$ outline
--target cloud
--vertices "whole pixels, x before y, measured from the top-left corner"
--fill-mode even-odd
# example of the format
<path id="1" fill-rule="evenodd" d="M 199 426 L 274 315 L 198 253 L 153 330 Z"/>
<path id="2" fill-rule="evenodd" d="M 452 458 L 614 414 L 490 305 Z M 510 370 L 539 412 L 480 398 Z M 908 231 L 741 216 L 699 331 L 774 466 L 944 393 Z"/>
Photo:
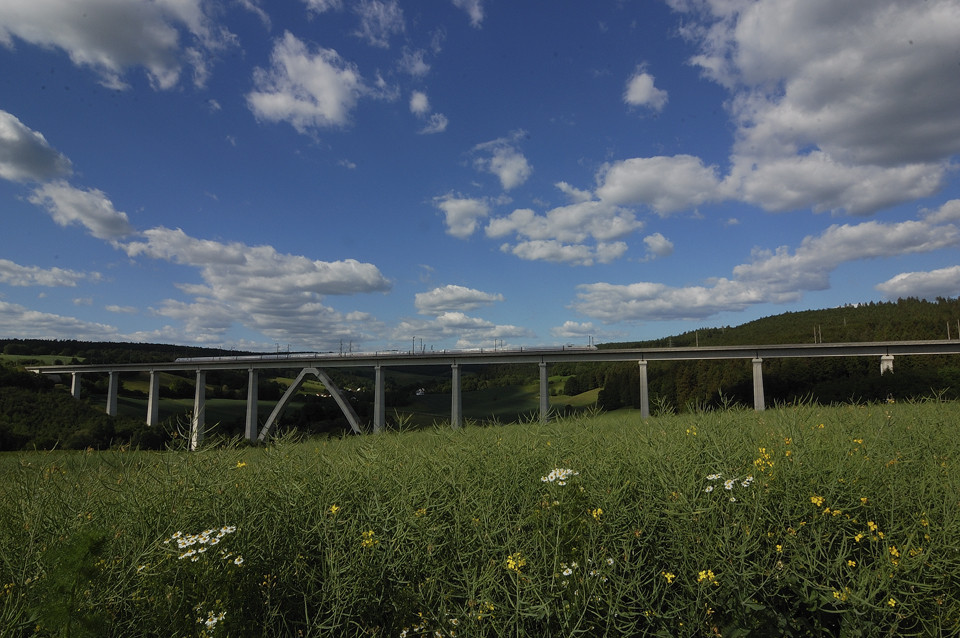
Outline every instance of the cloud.
<path id="1" fill-rule="evenodd" d="M 15 37 L 37 46 L 64 50 L 75 65 L 93 69 L 100 77 L 102 84 L 115 89 L 128 88 L 122 77 L 128 67 L 143 66 L 154 88 L 169 89 L 177 85 L 184 64 L 191 64 L 197 72 L 198 84 L 206 76 L 209 54 L 234 43 L 235 36 L 216 24 L 204 11 L 205 2 L 198 0 L 6 0 L 0 6 L 0 44 L 13 48 Z M 190 44 L 183 46 L 180 35 L 189 36 Z"/>
<path id="2" fill-rule="evenodd" d="M 106 240 L 119 240 L 134 232 L 126 214 L 115 210 L 113 204 L 102 191 L 96 189 L 84 190 L 74 187 L 63 181 L 56 181 L 42 185 L 35 189 L 29 198 L 30 203 L 45 207 L 56 223 L 62 226 L 78 223 L 85 227 L 95 238 Z"/>
<path id="3" fill-rule="evenodd" d="M 420 49 L 416 50 L 412 50 L 404 48 L 403 54 L 397 66 L 403 71 L 416 78 L 423 78 L 429 73 L 431 66 L 424 61 L 425 51 Z"/>
<path id="4" fill-rule="evenodd" d="M 94 272 L 87 273 L 57 268 L 44 269 L 36 266 L 23 266 L 6 259 L 0 259 L 0 282 L 8 285 L 15 286 L 76 287 L 78 282 L 86 280 L 97 281 L 101 279 L 100 273 Z"/>
<path id="5" fill-rule="evenodd" d="M 32 338 L 49 339 L 60 338 L 64 335 L 70 335 L 71 339 L 98 341 L 114 341 L 122 338 L 115 327 L 110 325 L 83 321 L 75 318 L 32 310 L 20 305 L 0 300 L 0 334 L 15 334 L 21 338 Z"/>
<path id="6" fill-rule="evenodd" d="M 340 338 L 360 341 L 365 336 L 364 329 L 378 324 L 374 318 L 364 313 L 341 313 L 323 304 L 323 297 L 330 295 L 346 295 L 387 291 L 392 286 L 375 265 L 350 259 L 332 262 L 313 260 L 303 256 L 279 253 L 271 246 L 252 246 L 238 242 L 225 243 L 191 237 L 181 230 L 159 227 L 142 232 L 145 241 L 135 241 L 122 246 L 130 258 L 148 257 L 199 268 L 202 284 L 179 284 L 178 288 L 194 301 L 165 300 L 154 312 L 162 316 L 185 321 L 188 331 L 197 341 L 217 341 L 231 325 L 239 324 L 273 338 L 315 347 L 318 340 L 329 345 Z"/>
<path id="7" fill-rule="evenodd" d="M 485 200 L 481 199 L 459 197 L 451 193 L 444 196 L 435 198 L 434 205 L 444 212 L 448 234 L 461 239 L 466 239 L 474 233 L 480 220 L 489 216 L 489 207 Z"/>
<path id="8" fill-rule="evenodd" d="M 464 10 L 470 18 L 471 25 L 476 28 L 480 28 L 484 17 L 483 0 L 452 0 L 454 5 L 459 8 Z"/>
<path id="9" fill-rule="evenodd" d="M 413 91 L 411 95 L 409 106 L 412 113 L 416 115 L 421 116 L 428 114 L 430 111 L 430 107 L 428 98 L 426 94 L 420 91 Z"/>
<path id="10" fill-rule="evenodd" d="M 722 199 L 721 183 L 715 167 L 706 167 L 699 158 L 687 155 L 627 159 L 606 165 L 598 172 L 597 179 L 599 185 L 595 193 L 601 200 L 617 205 L 646 205 L 662 216 L 690 209 L 704 203 Z"/>
<path id="11" fill-rule="evenodd" d="M 29 128 L 13 115 L 0 109 L 0 177 L 16 182 L 41 181 L 68 175 L 72 172 L 70 160 L 51 147 L 43 135 Z"/>
<path id="12" fill-rule="evenodd" d="M 551 334 L 560 338 L 578 338 L 591 336 L 597 333 L 597 329 L 592 322 L 585 322 L 581 323 L 572 321 L 566 321 L 561 325 L 551 329 Z"/>
<path id="13" fill-rule="evenodd" d="M 304 0 L 309 10 L 318 13 L 323 13 L 330 10 L 339 10 L 343 8 L 343 4 L 342 0 Z"/>
<path id="14" fill-rule="evenodd" d="M 412 337 L 422 338 L 426 344 L 432 341 L 441 342 L 456 339 L 455 348 L 490 348 L 502 345 L 510 347 L 510 340 L 531 338 L 535 336 L 531 331 L 525 328 L 512 325 L 499 325 L 484 319 L 469 316 L 462 312 L 445 312 L 433 319 L 413 320 L 402 321 L 392 333 L 392 339 L 409 341 Z"/>
<path id="15" fill-rule="evenodd" d="M 605 241 L 621 239 L 643 226 L 633 213 L 627 210 L 598 201 L 585 201 L 551 209 L 544 215 L 539 215 L 530 209 L 516 209 L 508 216 L 491 219 L 486 228 L 487 237 L 497 238 L 512 234 L 533 240 L 553 239 L 569 243 L 581 243 L 590 239 Z"/>
<path id="16" fill-rule="evenodd" d="M 674 249 L 674 244 L 658 232 L 645 237 L 643 241 L 646 246 L 649 259 L 668 256 L 672 254 Z"/>
<path id="17" fill-rule="evenodd" d="M 515 144 L 527 134 L 523 131 L 516 131 L 508 137 L 500 138 L 474 146 L 473 152 L 488 156 L 475 158 L 475 166 L 479 169 L 490 173 L 498 177 L 504 190 L 510 190 L 523 184 L 529 177 L 533 169 Z"/>
<path id="18" fill-rule="evenodd" d="M 448 120 L 443 114 L 437 113 L 430 114 L 431 109 L 427 95 L 423 92 L 419 91 L 413 91 L 409 103 L 411 113 L 422 119 L 426 118 L 426 125 L 417 133 L 422 134 L 432 134 L 444 132 L 448 124 Z"/>
<path id="19" fill-rule="evenodd" d="M 333 262 L 314 260 L 302 256 L 279 253 L 269 245 L 252 246 L 238 242 L 224 243 L 190 237 L 181 230 L 158 227 L 143 232 L 146 242 L 130 242 L 123 247 L 130 257 L 146 256 L 201 268 L 205 282 L 216 295 L 220 289 L 237 291 L 241 294 L 288 295 L 297 298 L 306 295 L 344 295 L 389 290 L 390 284 L 374 265 L 350 259 Z"/>
<path id="20" fill-rule="evenodd" d="M 816 210 L 841 210 L 864 215 L 901 202 L 934 194 L 942 185 L 951 157 L 960 152 L 960 84 L 956 83 L 957 65 L 956 35 L 960 30 L 960 15 L 953 0 L 906 3 L 895 0 L 853 0 L 839 4 L 830 0 L 773 0 L 745 3 L 711 0 L 699 2 L 671 0 L 673 9 L 687 13 L 683 33 L 701 49 L 691 60 L 710 79 L 730 90 L 729 108 L 737 129 L 730 161 L 733 168 L 726 185 L 730 196 L 776 211 L 810 207 Z"/>
<path id="21" fill-rule="evenodd" d="M 595 263 L 609 263 L 621 257 L 626 251 L 628 247 L 625 242 L 600 242 L 593 246 L 584 244 L 565 244 L 556 240 L 531 240 L 519 242 L 513 245 L 509 244 L 503 244 L 500 250 L 514 255 L 522 259 L 532 261 L 545 261 L 582 266 L 589 266 Z"/>
<path id="22" fill-rule="evenodd" d="M 874 287 L 888 299 L 911 297 L 933 300 L 939 297 L 951 298 L 960 295 L 960 265 L 924 272 L 912 272 L 902 273 Z"/>
<path id="23" fill-rule="evenodd" d="M 628 105 L 647 107 L 655 111 L 661 111 L 668 101 L 668 95 L 666 91 L 654 87 L 654 77 L 644 71 L 642 67 L 638 67 L 627 83 L 623 98 Z"/>
<path id="24" fill-rule="evenodd" d="M 417 293 L 415 297 L 415 306 L 420 314 L 436 316 L 449 311 L 468 311 L 497 302 L 505 300 L 502 294 L 489 293 L 457 285 L 447 285 L 422 293 Z"/>
<path id="25" fill-rule="evenodd" d="M 104 306 L 107 311 L 120 314 L 137 314 L 139 311 L 139 309 L 133 306 L 123 306 L 112 304 Z"/>
<path id="26" fill-rule="evenodd" d="M 595 263 L 608 263 L 622 256 L 627 251 L 627 243 L 618 241 L 643 226 L 630 211 L 595 200 L 588 200 L 554 208 L 540 216 L 530 209 L 516 209 L 509 215 L 491 219 L 484 231 L 488 237 L 497 238 L 513 235 L 519 240 L 516 244 L 503 244 L 500 249 L 526 260 L 541 260 L 578 265 L 591 265 Z"/>
<path id="27" fill-rule="evenodd" d="M 445 115 L 439 113 L 435 113 L 430 115 L 425 126 L 417 133 L 422 134 L 432 134 L 441 133 L 445 131 L 448 125 L 448 120 Z"/>
<path id="28" fill-rule="evenodd" d="M 403 13 L 396 0 L 391 0 L 384 2 L 377 0 L 361 0 L 353 7 L 361 21 L 360 26 L 355 34 L 372 46 L 383 48 L 389 48 L 389 40 L 392 35 L 402 33 L 405 28 Z"/>
<path id="29" fill-rule="evenodd" d="M 718 278 L 701 285 L 674 287 L 652 282 L 639 282 L 625 285 L 600 282 L 580 285 L 572 308 L 586 316 L 609 323 L 680 319 L 701 319 L 720 312 L 741 310 L 760 303 L 782 303 L 798 300 L 804 292 L 825 289 L 829 286 L 829 274 L 846 262 L 895 257 L 901 255 L 935 251 L 960 244 L 960 213 L 953 214 L 954 206 L 946 205 L 939 210 L 923 214 L 919 219 L 896 223 L 866 222 L 858 224 L 832 225 L 821 234 L 804 238 L 794 251 L 784 246 L 774 251 L 756 250 L 752 261 L 735 267 L 732 278 Z"/>
<path id="30" fill-rule="evenodd" d="M 275 42 L 269 69 L 255 68 L 253 77 L 256 89 L 245 96 L 249 107 L 256 117 L 273 122 L 289 122 L 299 133 L 307 133 L 315 129 L 344 126 L 349 122 L 349 115 L 359 98 L 367 92 L 363 79 L 354 65 L 343 60 L 335 50 L 319 48 L 314 52 L 309 51 L 306 45 L 287 31 L 283 37 Z"/>

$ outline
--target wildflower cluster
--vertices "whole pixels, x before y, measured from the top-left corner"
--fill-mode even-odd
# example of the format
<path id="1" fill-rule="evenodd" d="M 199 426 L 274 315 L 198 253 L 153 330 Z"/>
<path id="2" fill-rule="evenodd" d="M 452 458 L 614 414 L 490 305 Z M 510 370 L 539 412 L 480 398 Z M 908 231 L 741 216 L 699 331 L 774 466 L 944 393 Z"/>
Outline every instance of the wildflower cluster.
<path id="1" fill-rule="evenodd" d="M 163 541 L 165 545 L 176 541 L 178 550 L 184 550 L 178 556 L 179 561 L 188 558 L 193 562 L 197 562 L 208 549 L 217 545 L 228 535 L 236 531 L 236 526 L 224 526 L 218 529 L 208 529 L 196 534 L 188 534 L 178 531 L 169 538 Z M 244 559 L 238 555 L 234 561 L 236 565 L 241 565 Z"/>
<path id="2" fill-rule="evenodd" d="M 736 487 L 749 488 L 754 481 L 754 478 L 751 474 L 743 478 L 734 478 L 723 480 L 723 489 L 731 493 Z M 706 479 L 712 482 L 722 480 L 723 476 L 719 473 L 707 475 Z M 704 489 L 704 493 L 710 493 L 714 491 L 714 485 L 707 485 Z M 732 502 L 736 502 L 737 498 L 731 495 L 729 499 Z"/>
<path id="3" fill-rule="evenodd" d="M 719 582 L 712 570 L 703 570 L 698 573 L 698 583 L 706 582 L 715 586 L 719 586 Z"/>
<path id="4" fill-rule="evenodd" d="M 506 569 L 520 574 L 522 568 L 526 565 L 526 559 L 522 556 L 520 552 L 518 552 L 508 556 L 506 560 Z"/>
<path id="5" fill-rule="evenodd" d="M 412 626 L 403 628 L 399 634 L 400 638 L 407 638 L 408 636 L 423 635 L 431 635 L 437 638 L 441 638 L 445 636 L 456 637 L 456 633 L 455 628 L 460 625 L 460 621 L 454 617 L 448 617 L 447 620 L 449 627 L 442 630 L 431 630 L 430 624 L 421 611 L 418 615 L 420 621 Z"/>
<path id="6" fill-rule="evenodd" d="M 541 481 L 547 483 L 555 483 L 561 486 L 566 485 L 566 483 L 571 477 L 579 475 L 579 472 L 569 469 L 556 468 L 549 473 L 548 475 L 541 477 Z"/>
<path id="7" fill-rule="evenodd" d="M 379 544 L 379 540 L 375 538 L 375 534 L 373 530 L 370 530 L 362 532 L 361 546 L 365 548 L 372 548 Z"/>
<path id="8" fill-rule="evenodd" d="M 224 611 L 217 612 L 209 611 L 206 620 L 202 616 L 198 618 L 198 623 L 202 623 L 207 630 L 213 630 L 219 622 L 223 621 L 226 615 Z"/>
<path id="9" fill-rule="evenodd" d="M 756 470 L 760 473 L 771 473 L 774 463 L 772 459 L 772 454 L 764 447 L 759 447 L 759 457 L 753 461 Z M 791 439 L 787 439 L 788 442 Z"/>

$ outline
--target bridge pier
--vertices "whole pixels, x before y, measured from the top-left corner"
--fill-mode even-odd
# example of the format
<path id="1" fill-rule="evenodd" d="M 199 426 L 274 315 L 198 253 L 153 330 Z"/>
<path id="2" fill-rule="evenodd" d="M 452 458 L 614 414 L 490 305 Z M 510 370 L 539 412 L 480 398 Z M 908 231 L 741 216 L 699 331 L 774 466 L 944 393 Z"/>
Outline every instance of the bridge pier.
<path id="1" fill-rule="evenodd" d="M 245 423 L 245 438 L 251 442 L 255 441 L 257 437 L 258 421 L 258 380 L 259 374 L 257 369 L 253 368 L 248 368 L 248 388 Z"/>
<path id="2" fill-rule="evenodd" d="M 756 411 L 765 411 L 765 406 L 762 371 L 762 358 L 752 358 L 753 369 L 754 407 Z"/>
<path id="3" fill-rule="evenodd" d="M 147 413 L 146 422 L 148 426 L 153 426 L 158 425 L 159 419 L 159 384 L 160 380 L 158 371 L 150 370 L 149 375 L 149 383 Z"/>
<path id="4" fill-rule="evenodd" d="M 887 372 L 893 373 L 894 355 L 882 355 L 880 359 L 880 372 L 881 376 Z"/>
<path id="5" fill-rule="evenodd" d="M 381 365 L 377 364 L 375 367 L 375 385 L 374 400 L 373 433 L 379 433 L 383 431 L 385 427 L 385 406 L 384 383 L 384 372 Z"/>
<path id="6" fill-rule="evenodd" d="M 110 371 L 109 373 L 108 389 L 106 413 L 111 416 L 117 416 L 117 403 L 119 384 L 118 372 L 114 371 Z"/>
<path id="7" fill-rule="evenodd" d="M 545 362 L 539 362 L 540 381 L 539 388 L 539 399 L 540 423 L 543 424 L 547 422 L 549 418 L 549 412 L 550 408 L 549 401 L 549 381 L 548 364 Z"/>
<path id="8" fill-rule="evenodd" d="M 205 371 L 197 369 L 196 373 L 194 407 L 191 422 L 189 448 L 192 451 L 197 449 L 204 439 L 205 433 Z"/>
<path id="9" fill-rule="evenodd" d="M 71 395 L 75 398 L 79 398 L 81 393 L 81 378 L 82 374 L 79 372 L 73 372 L 71 375 Z"/>
<path id="10" fill-rule="evenodd" d="M 648 374 L 647 368 L 648 363 L 645 359 L 638 361 L 639 367 L 640 401 L 641 419 L 648 419 L 650 415 L 649 410 Z"/>
<path id="11" fill-rule="evenodd" d="M 461 389 L 460 367 L 458 363 L 453 363 L 451 366 L 452 373 L 451 390 L 451 425 L 454 429 L 458 429 L 462 427 L 462 412 Z"/>

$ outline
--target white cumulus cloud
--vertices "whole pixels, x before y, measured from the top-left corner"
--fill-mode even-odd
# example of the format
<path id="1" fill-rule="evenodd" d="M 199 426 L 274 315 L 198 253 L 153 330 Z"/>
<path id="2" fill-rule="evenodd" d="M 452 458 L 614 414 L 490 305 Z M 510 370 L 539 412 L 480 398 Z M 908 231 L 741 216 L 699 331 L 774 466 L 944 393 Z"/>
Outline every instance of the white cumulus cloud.
<path id="1" fill-rule="evenodd" d="M 647 107 L 655 111 L 661 111 L 668 101 L 668 95 L 666 91 L 656 88 L 654 84 L 655 80 L 653 76 L 645 72 L 642 68 L 638 68 L 628 81 L 626 87 L 623 98 L 627 105 Z"/>
<path id="2" fill-rule="evenodd" d="M 890 279 L 875 286 L 886 298 L 891 299 L 914 297 L 932 300 L 938 297 L 951 298 L 960 296 L 960 264 L 930 271 L 901 273 Z"/>
<path id="3" fill-rule="evenodd" d="M 478 227 L 479 221 L 489 216 L 490 210 L 486 201 L 482 199 L 461 197 L 451 193 L 434 199 L 435 206 L 443 211 L 448 234 L 461 239 L 465 239 L 471 236 Z"/>
<path id="4" fill-rule="evenodd" d="M 497 302 L 504 301 L 503 295 L 498 293 L 489 293 L 457 285 L 448 285 L 436 288 L 424 293 L 417 293 L 415 297 L 415 306 L 420 314 L 437 316 L 446 312 L 455 311 L 468 311 Z"/>
<path id="5" fill-rule="evenodd" d="M 102 84 L 115 89 L 128 88 L 123 76 L 128 67 L 145 67 L 152 86 L 159 89 L 170 89 L 178 83 L 184 64 L 195 67 L 195 83 L 202 85 L 207 76 L 210 54 L 235 43 L 235 36 L 214 21 L 206 12 L 209 5 L 201 0 L 4 0 L 0 5 L 0 43 L 11 48 L 17 38 L 34 45 L 63 50 L 75 65 L 90 68 L 99 75 Z"/>
<path id="6" fill-rule="evenodd" d="M 335 50 L 321 48 L 311 51 L 303 42 L 288 32 L 274 44 L 270 69 L 258 68 L 254 71 L 255 90 L 246 95 L 248 106 L 258 118 L 275 122 L 289 122 L 298 132 L 305 133 L 315 129 L 347 125 L 350 113 L 360 96 L 367 92 L 365 84 L 355 65 L 343 60 Z"/>
<path id="7" fill-rule="evenodd" d="M 29 198 L 30 202 L 47 209 L 54 221 L 62 226 L 77 224 L 84 226 L 95 238 L 107 240 L 118 240 L 135 232 L 130 224 L 126 213 L 117 211 L 110 200 L 102 191 L 95 189 L 84 190 L 74 187 L 63 181 L 58 180 L 44 184 L 36 188 Z"/>
<path id="8" fill-rule="evenodd" d="M 530 176 L 533 170 L 526 158 L 519 149 L 517 143 L 527 134 L 523 131 L 516 131 L 509 136 L 482 143 L 474 147 L 473 152 L 483 156 L 475 158 L 475 166 L 479 169 L 497 176 L 504 190 L 510 190 L 523 184 Z"/>
<path id="9" fill-rule="evenodd" d="M 870 221 L 857 224 L 834 224 L 818 235 L 807 236 L 794 250 L 783 245 L 775 250 L 756 250 L 751 262 L 735 266 L 731 278 L 716 278 L 702 284 L 676 287 L 654 282 L 638 282 L 630 284 L 597 283 L 580 285 L 572 308 L 584 315 L 607 323 L 681 319 L 701 319 L 720 312 L 741 310 L 757 304 L 795 301 L 808 291 L 822 290 L 828 288 L 830 274 L 844 263 L 940 250 L 960 245 L 960 214 L 954 213 L 955 205 L 949 204 L 937 211 L 925 212 L 919 219 L 893 223 Z M 901 282 L 896 278 L 880 285 L 882 291 L 894 293 Z M 930 280 L 944 275 L 938 272 Z"/>
<path id="10" fill-rule="evenodd" d="M 8 180 L 20 182 L 27 181 L 42 181 L 71 174 L 71 163 L 66 157 L 51 147 L 42 134 L 32 130 L 21 122 L 17 117 L 0 109 L 0 177 Z"/>

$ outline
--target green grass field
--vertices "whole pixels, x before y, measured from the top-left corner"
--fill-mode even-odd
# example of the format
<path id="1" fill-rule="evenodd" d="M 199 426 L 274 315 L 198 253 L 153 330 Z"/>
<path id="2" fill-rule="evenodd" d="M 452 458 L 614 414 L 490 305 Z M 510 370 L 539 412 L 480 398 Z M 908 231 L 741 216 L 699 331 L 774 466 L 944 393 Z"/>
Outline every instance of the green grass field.
<path id="1" fill-rule="evenodd" d="M 960 634 L 960 404 L 930 400 L 922 403 L 784 407 L 760 413 L 738 409 L 639 419 L 636 413 L 584 415 L 549 422 L 417 431 L 301 441 L 282 439 L 266 447 L 229 446 L 192 453 L 138 451 L 18 453 L 0 455 L 0 632 L 4 636 L 771 636 L 942 636 Z"/>

